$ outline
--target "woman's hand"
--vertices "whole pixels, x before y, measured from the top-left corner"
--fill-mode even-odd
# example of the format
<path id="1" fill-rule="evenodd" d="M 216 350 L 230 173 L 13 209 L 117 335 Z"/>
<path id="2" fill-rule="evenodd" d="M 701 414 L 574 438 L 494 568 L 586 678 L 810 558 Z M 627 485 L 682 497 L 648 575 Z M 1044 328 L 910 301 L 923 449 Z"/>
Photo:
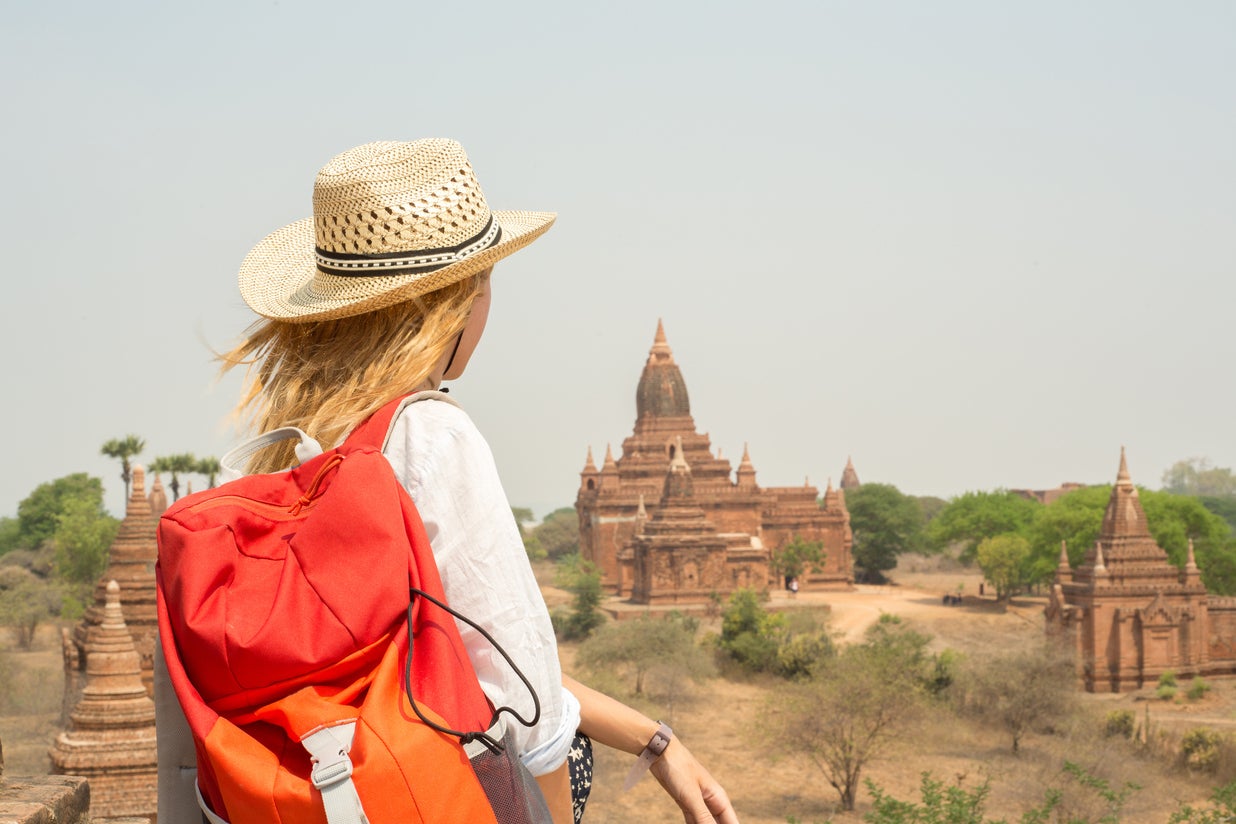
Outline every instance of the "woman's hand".
<path id="1" fill-rule="evenodd" d="M 687 824 L 738 824 L 738 818 L 725 791 L 675 736 L 660 757 L 651 764 L 650 770 L 665 790 L 682 810 Z M 632 708 L 563 674 L 563 684 L 579 700 L 581 717 L 580 730 L 596 742 L 635 755 L 639 755 L 660 725 Z"/>
<path id="2" fill-rule="evenodd" d="M 725 791 L 679 740 L 674 738 L 661 756 L 651 765 L 650 770 L 665 790 L 683 811 L 684 821 L 691 824 L 738 824 L 738 818 Z"/>

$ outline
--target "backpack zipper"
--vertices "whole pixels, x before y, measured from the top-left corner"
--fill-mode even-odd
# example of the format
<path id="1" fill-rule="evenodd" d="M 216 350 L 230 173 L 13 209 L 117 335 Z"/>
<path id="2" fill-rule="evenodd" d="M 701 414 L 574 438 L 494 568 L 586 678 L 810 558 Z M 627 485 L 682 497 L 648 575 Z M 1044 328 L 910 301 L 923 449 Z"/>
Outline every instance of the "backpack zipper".
<path id="1" fill-rule="evenodd" d="M 290 520 L 301 516 L 316 500 L 320 495 L 320 486 L 326 474 L 340 464 L 344 459 L 343 455 L 336 453 L 320 467 L 305 492 L 291 506 L 272 504 L 238 495 L 222 495 L 207 500 L 186 509 L 184 514 L 193 514 L 226 505 L 239 505 L 246 509 L 268 516 L 276 520 Z"/>

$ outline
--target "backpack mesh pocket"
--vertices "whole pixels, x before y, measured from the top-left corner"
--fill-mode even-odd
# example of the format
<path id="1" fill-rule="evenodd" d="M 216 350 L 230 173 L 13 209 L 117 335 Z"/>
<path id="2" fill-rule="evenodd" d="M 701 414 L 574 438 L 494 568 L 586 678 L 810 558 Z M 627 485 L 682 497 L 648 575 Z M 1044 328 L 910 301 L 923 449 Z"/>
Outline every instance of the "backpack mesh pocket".
<path id="1" fill-rule="evenodd" d="M 514 753 L 513 741 L 509 731 L 501 738 L 503 746 L 497 751 L 475 744 L 468 746 L 470 763 L 484 790 L 498 821 L 504 824 L 551 824 L 551 817 L 545 800 L 535 779 Z M 499 723 L 486 732 L 495 735 L 503 725 Z"/>

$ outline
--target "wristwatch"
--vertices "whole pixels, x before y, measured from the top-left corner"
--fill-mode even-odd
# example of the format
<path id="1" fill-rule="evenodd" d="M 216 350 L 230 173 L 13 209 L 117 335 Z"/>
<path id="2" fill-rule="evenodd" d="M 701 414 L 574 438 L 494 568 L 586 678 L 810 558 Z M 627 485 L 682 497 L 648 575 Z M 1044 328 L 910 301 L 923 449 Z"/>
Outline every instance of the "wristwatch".
<path id="1" fill-rule="evenodd" d="M 658 727 L 641 753 L 636 762 L 628 773 L 623 787 L 624 791 L 628 790 L 636 784 L 668 747 L 673 735 L 672 728 L 658 720 Z"/>

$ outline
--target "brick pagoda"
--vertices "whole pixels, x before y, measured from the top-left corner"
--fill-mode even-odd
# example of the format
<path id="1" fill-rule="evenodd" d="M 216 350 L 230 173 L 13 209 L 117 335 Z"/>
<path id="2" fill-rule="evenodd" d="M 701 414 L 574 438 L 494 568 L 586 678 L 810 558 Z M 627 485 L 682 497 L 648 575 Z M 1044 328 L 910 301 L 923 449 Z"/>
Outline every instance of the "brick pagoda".
<path id="1" fill-rule="evenodd" d="M 89 627 L 84 648 L 86 682 L 81 698 L 71 713 L 69 729 L 59 735 L 50 753 L 54 773 L 86 777 L 90 785 L 90 811 L 92 820 L 145 818 L 154 823 L 157 804 L 157 764 L 154 705 L 141 680 L 141 661 L 123 617 L 120 586 L 115 581 L 106 584 L 101 620 Z"/>
<path id="2" fill-rule="evenodd" d="M 853 581 L 849 519 L 842 496 L 833 492 L 821 507 L 816 487 L 759 487 L 747 446 L 737 470 L 712 450 L 709 435 L 697 432 L 684 379 L 670 348 L 661 322 L 637 387 L 637 417 L 632 435 L 623 440 L 621 456 L 616 460 L 609 446 L 599 470 L 589 448 L 575 507 L 579 515 L 581 555 L 599 566 L 606 589 L 641 603 L 668 602 L 679 603 L 706 602 L 712 592 L 722 595 L 744 585 L 764 590 L 772 582 L 768 570 L 769 555 L 796 537 L 825 542 L 825 567 L 802 582 L 804 588 L 849 588 Z"/>
<path id="3" fill-rule="evenodd" d="M 1064 545 L 1046 613 L 1048 633 L 1058 638 L 1076 657 L 1079 677 L 1085 689 L 1094 692 L 1126 692 L 1156 683 L 1159 676 L 1170 669 L 1179 677 L 1236 672 L 1236 598 L 1209 596 L 1201 580 L 1190 539 L 1185 567 L 1175 567 L 1152 536 L 1122 449 L 1118 474 L 1103 519 L 1100 536 L 1080 565 L 1071 569 Z"/>
<path id="4" fill-rule="evenodd" d="M 101 623 L 105 609 L 108 582 L 115 581 L 120 587 L 125 621 L 140 657 L 142 678 L 148 694 L 153 694 L 153 657 L 157 634 L 157 615 L 155 565 L 157 558 L 157 520 L 145 491 L 145 472 L 141 465 L 132 468 L 132 487 L 124 518 L 109 551 L 108 567 L 94 589 L 95 603 L 88 608 L 82 620 L 74 630 L 65 649 L 66 695 L 75 701 L 82 685 L 83 651 L 90 628 Z"/>

